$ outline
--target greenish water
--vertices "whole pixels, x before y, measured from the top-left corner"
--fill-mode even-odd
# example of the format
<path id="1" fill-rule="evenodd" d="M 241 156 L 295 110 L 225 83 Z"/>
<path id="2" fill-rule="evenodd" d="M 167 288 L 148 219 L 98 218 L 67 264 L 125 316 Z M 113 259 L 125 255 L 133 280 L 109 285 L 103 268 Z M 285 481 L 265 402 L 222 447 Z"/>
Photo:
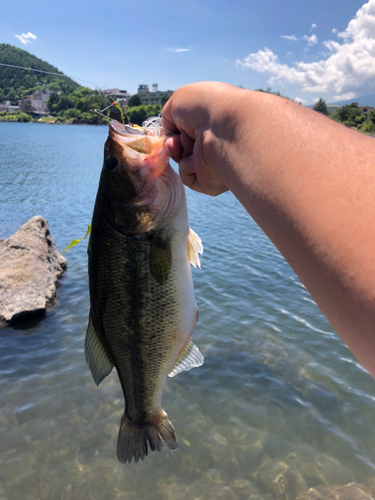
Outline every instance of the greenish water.
<path id="1" fill-rule="evenodd" d="M 20 327 L 0 329 L 0 500 L 69 499 L 117 500 L 128 499 L 205 499 L 294 499 L 313 486 L 346 484 L 352 481 L 365 483 L 375 476 L 375 439 L 373 429 L 375 417 L 375 383 L 338 338 L 287 264 L 230 193 L 214 199 L 188 191 L 190 223 L 202 238 L 205 249 L 202 259 L 202 270 L 193 270 L 200 317 L 193 337 L 206 359 L 203 366 L 168 380 L 163 397 L 163 405 L 176 429 L 180 449 L 173 453 L 167 450 L 149 455 L 144 462 L 128 465 L 118 464 L 115 452 L 118 428 L 123 409 L 122 393 L 115 371 L 97 389 L 85 363 L 83 348 L 89 304 L 87 274 L 86 244 L 82 243 L 67 254 L 68 270 L 58 289 L 58 303 L 41 322 Z M 72 239 L 84 236 L 91 217 L 101 166 L 106 127 L 0 123 L 0 238 L 8 237 L 32 216 L 40 214 L 48 220 L 52 235 L 60 252 Z"/>

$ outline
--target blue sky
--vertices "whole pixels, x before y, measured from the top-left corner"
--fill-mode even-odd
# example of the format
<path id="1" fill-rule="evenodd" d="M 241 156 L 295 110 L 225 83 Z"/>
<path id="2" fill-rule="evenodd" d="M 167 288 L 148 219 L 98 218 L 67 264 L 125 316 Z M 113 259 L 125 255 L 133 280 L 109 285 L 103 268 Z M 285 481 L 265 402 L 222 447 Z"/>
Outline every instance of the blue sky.
<path id="1" fill-rule="evenodd" d="M 56 66 L 66 74 L 92 82 L 101 87 L 125 89 L 136 94 L 138 84 L 158 83 L 161 90 L 173 90 L 187 83 L 206 80 L 218 80 L 251 89 L 270 87 L 291 98 L 310 104 L 321 96 L 329 102 L 357 96 L 375 93 L 375 0 L 316 0 L 312 2 L 297 0 L 278 1 L 274 0 L 243 1 L 213 0 L 133 1 L 107 0 L 49 2 L 42 0 L 14 0 L 3 3 L 0 24 L 0 42 L 13 44 Z"/>

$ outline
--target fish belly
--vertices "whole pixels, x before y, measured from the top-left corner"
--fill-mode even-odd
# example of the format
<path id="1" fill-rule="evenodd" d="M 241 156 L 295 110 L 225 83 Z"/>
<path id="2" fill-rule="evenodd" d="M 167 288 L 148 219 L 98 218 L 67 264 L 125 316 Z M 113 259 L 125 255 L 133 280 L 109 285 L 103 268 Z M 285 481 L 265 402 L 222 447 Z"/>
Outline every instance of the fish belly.
<path id="1" fill-rule="evenodd" d="M 161 449 L 160 435 L 171 449 L 175 449 L 177 444 L 173 428 L 161 406 L 161 395 L 167 376 L 173 369 L 183 348 L 189 340 L 197 319 L 197 311 L 189 262 L 187 256 L 188 223 L 186 209 L 181 209 L 169 220 L 148 235 L 128 236 L 115 231 L 103 217 L 93 221 L 90 247 L 89 270 L 92 320 L 110 360 L 117 370 L 125 398 L 125 411 L 120 430 L 118 446 L 118 458 L 123 462 L 141 458 L 147 453 L 147 442 L 152 449 Z"/>

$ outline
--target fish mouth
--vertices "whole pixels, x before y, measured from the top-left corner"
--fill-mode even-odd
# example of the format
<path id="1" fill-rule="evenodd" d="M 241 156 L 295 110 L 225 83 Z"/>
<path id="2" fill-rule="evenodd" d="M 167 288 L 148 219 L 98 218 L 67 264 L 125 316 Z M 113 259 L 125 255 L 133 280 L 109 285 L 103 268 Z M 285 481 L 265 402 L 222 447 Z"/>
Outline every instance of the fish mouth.
<path id="1" fill-rule="evenodd" d="M 139 168 L 144 167 L 156 177 L 160 177 L 163 173 L 168 165 L 169 157 L 165 147 L 166 135 L 160 135 L 160 130 L 155 128 L 147 129 L 134 125 L 122 124 L 112 119 L 109 124 L 109 135 L 112 140 L 121 146 L 128 165 L 132 168 Z"/>
<path id="2" fill-rule="evenodd" d="M 109 125 L 110 130 L 111 130 L 117 134 L 125 136 L 132 135 L 144 136 L 147 135 L 146 130 L 146 129 L 137 125 L 129 124 L 123 124 L 115 120 L 110 120 Z"/>
<path id="3" fill-rule="evenodd" d="M 169 164 L 169 157 L 165 147 L 166 135 L 154 135 L 154 131 L 158 132 L 156 128 L 151 130 L 150 136 L 145 128 L 124 124 L 111 120 L 109 126 L 109 136 L 108 141 L 112 141 L 118 156 L 122 158 L 123 167 L 133 173 L 137 178 L 142 178 L 146 181 L 142 184 L 142 188 L 134 199 L 126 201 L 122 199 L 121 204 L 125 206 L 138 207 L 146 207 L 153 212 L 153 219 L 143 226 L 141 232 L 146 232 L 155 228 L 160 224 L 170 215 L 175 212 L 185 196 L 183 186 L 179 176 Z"/>

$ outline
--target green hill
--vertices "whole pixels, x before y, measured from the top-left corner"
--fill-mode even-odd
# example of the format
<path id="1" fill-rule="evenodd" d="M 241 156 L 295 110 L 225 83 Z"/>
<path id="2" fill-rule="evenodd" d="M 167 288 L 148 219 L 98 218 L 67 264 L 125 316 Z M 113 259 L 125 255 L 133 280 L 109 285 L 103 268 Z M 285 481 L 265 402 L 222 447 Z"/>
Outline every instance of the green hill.
<path id="1" fill-rule="evenodd" d="M 70 94 L 80 86 L 77 83 L 68 77 L 61 78 L 57 76 L 34 72 L 16 68 L 0 66 L 0 103 L 9 100 L 12 104 L 16 105 L 22 97 L 29 95 L 44 86 L 48 86 L 50 90 L 66 94 Z M 50 64 L 23 50 L 8 44 L 0 44 L 0 63 L 33 68 L 44 71 L 58 73 L 65 76 L 62 72 Z"/>
<path id="2" fill-rule="evenodd" d="M 61 74 L 63 78 L 56 76 L 12 67 L 0 66 L 0 103 L 9 101 L 16 106 L 22 98 L 33 94 L 36 90 L 47 88 L 52 91 L 47 102 L 47 107 L 50 115 L 42 118 L 34 115 L 30 103 L 28 109 L 25 107 L 23 112 L 9 113 L 5 111 L 0 111 L 0 121 L 45 121 L 51 123 L 75 123 L 104 124 L 108 123 L 107 119 L 96 113 L 95 109 L 103 109 L 108 107 L 109 99 L 98 91 L 81 86 L 50 64 L 23 50 L 8 44 L 0 44 L 0 63 L 8 64 Z M 126 111 L 129 120 L 139 125 L 150 116 L 155 116 L 160 113 L 161 109 L 159 105 L 128 107 Z M 105 114 L 109 114 L 108 108 Z"/>

